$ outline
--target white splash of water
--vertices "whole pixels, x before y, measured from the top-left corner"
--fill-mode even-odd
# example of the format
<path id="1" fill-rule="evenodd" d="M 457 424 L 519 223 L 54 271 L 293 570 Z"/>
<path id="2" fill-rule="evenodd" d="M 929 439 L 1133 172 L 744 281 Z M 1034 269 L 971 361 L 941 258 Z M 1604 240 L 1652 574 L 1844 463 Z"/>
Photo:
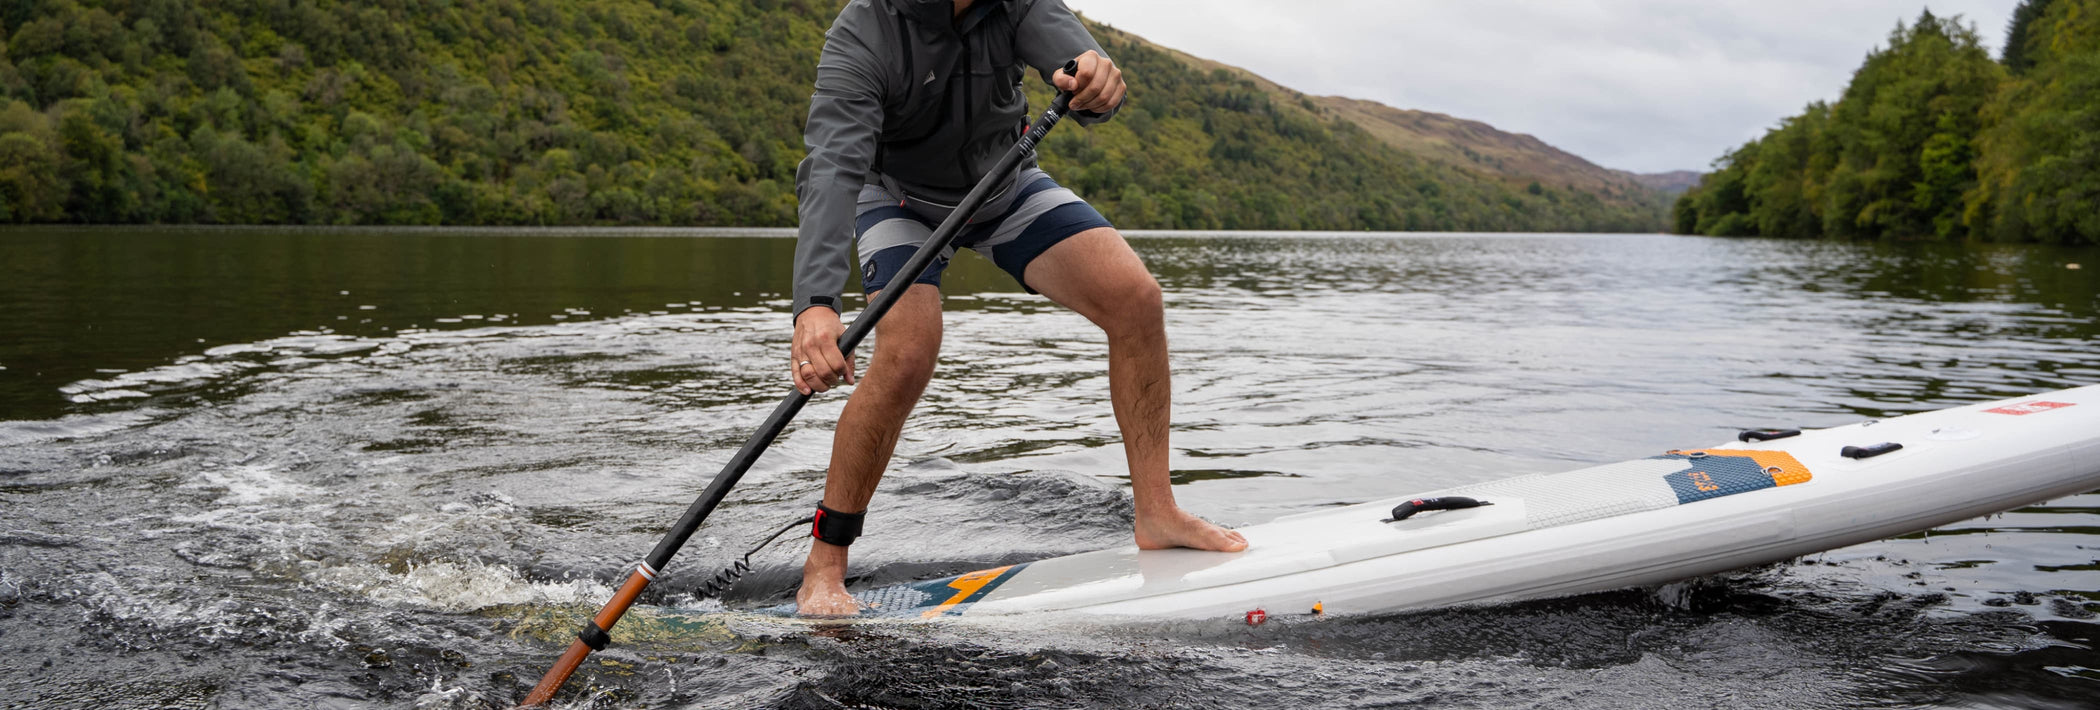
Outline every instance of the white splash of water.
<path id="1" fill-rule="evenodd" d="M 600 603 L 614 591 L 608 586 L 591 580 L 531 581 L 509 566 L 445 561 L 411 565 L 400 575 L 372 565 L 346 565 L 327 567 L 306 574 L 307 581 L 341 592 L 358 595 L 386 605 L 411 607 L 454 613 L 469 612 L 500 605 L 555 605 Z"/>
<path id="2" fill-rule="evenodd" d="M 142 410 L 106 414 L 72 415 L 52 420 L 0 421 L 0 446 L 11 446 L 94 436 L 124 429 L 143 423 L 153 416 L 154 412 Z"/>
<path id="3" fill-rule="evenodd" d="M 184 484 L 184 488 L 221 489 L 225 491 L 216 501 L 222 504 L 238 505 L 253 505 L 275 500 L 298 498 L 308 499 L 325 494 L 322 489 L 287 479 L 272 471 L 269 467 L 256 465 L 243 465 L 202 470 L 197 479 Z"/>

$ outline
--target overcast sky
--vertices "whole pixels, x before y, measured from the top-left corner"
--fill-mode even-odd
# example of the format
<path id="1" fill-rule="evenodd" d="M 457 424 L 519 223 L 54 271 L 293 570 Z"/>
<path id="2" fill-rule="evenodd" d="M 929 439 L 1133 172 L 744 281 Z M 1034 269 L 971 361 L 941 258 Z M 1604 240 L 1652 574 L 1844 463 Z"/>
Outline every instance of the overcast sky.
<path id="1" fill-rule="evenodd" d="M 1434 111 L 1489 123 L 1503 130 L 1531 134 L 1604 166 L 1643 172 L 1706 168 L 1712 160 L 1818 99 L 1834 100 L 1870 49 L 1883 45 L 1899 19 L 1908 22 L 1928 7 L 1940 15 L 1958 14 L 1975 25 L 1995 58 L 2014 0 L 1682 0 L 1065 0 L 1083 14 L 1157 43 L 1241 67 L 1299 91 L 1370 99 L 1398 107 Z M 1142 100 L 1142 77 L 1133 77 L 1133 97 Z"/>

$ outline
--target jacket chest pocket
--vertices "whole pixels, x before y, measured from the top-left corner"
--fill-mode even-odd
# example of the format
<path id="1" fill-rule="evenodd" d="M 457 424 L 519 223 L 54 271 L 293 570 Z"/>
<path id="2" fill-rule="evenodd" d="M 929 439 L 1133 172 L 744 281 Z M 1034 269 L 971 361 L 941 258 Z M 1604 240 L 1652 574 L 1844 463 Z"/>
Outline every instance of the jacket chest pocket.
<path id="1" fill-rule="evenodd" d="M 987 93 L 994 99 L 995 106 L 1008 106 L 1021 98 L 1020 83 L 1023 73 L 1023 68 L 1013 47 L 1011 33 L 995 32 L 986 38 L 985 55 L 986 60 L 978 69 L 984 75 L 982 81 L 992 84 L 993 91 Z"/>
<path id="2" fill-rule="evenodd" d="M 880 140 L 885 143 L 909 145 L 923 141 L 940 132 L 947 121 L 951 86 L 957 62 L 951 57 L 935 57 L 923 53 L 915 58 L 916 76 L 908 77 L 908 86 L 901 96 L 885 106 L 885 121 Z"/>

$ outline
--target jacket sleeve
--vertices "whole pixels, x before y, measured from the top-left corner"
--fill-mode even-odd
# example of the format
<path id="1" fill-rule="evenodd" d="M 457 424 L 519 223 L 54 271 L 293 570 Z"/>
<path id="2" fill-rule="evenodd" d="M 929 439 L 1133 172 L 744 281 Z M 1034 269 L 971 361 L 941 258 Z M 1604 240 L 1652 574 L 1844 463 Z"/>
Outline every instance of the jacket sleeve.
<path id="1" fill-rule="evenodd" d="M 806 157 L 796 169 L 799 218 L 794 264 L 794 315 L 814 305 L 840 310 L 838 297 L 844 287 L 851 261 L 856 200 L 875 153 L 882 117 L 885 74 L 878 50 L 890 42 L 882 33 L 881 10 L 866 1 L 850 4 L 830 29 L 821 54 L 805 130 Z"/>
<path id="2" fill-rule="evenodd" d="M 1017 24 L 1015 45 L 1023 61 L 1037 69 L 1046 83 L 1065 62 L 1089 50 L 1107 56 L 1076 15 L 1067 8 L 1062 0 L 1037 0 L 1027 4 Z M 1083 125 L 1092 125 L 1106 120 L 1120 110 L 1120 104 L 1107 112 L 1075 111 L 1071 115 Z"/>

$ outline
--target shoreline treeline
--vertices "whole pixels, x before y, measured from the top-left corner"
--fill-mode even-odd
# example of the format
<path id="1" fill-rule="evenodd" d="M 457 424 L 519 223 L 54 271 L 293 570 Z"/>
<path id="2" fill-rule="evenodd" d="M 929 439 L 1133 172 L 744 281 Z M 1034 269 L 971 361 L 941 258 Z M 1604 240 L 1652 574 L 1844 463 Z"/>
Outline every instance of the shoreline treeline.
<path id="1" fill-rule="evenodd" d="M 1891 33 L 1888 46 L 1871 52 L 1836 103 L 1818 103 L 1716 161 L 1714 171 L 1675 203 L 1673 231 L 1686 234 L 1812 238 L 1976 240 L 2100 245 L 2100 0 L 2024 0 L 2014 11 L 2001 59 L 1992 61 L 1973 28 L 1927 13 Z"/>
<path id="2" fill-rule="evenodd" d="M 834 0 L 23 0 L 0 9 L 0 222 L 367 224 L 633 224 L 787 226 L 795 222 L 794 169 L 803 154 L 801 129 L 824 31 L 840 5 Z M 1044 147 L 1044 163 L 1125 226 L 1164 228 L 1655 231 L 1667 215 L 1665 199 L 1595 194 L 1556 184 L 1526 189 L 1393 149 L 1353 125 L 1222 71 L 1212 72 L 1133 38 L 1102 29 L 1102 38 L 1135 80 L 1131 110 L 1095 130 L 1061 133 Z"/>

